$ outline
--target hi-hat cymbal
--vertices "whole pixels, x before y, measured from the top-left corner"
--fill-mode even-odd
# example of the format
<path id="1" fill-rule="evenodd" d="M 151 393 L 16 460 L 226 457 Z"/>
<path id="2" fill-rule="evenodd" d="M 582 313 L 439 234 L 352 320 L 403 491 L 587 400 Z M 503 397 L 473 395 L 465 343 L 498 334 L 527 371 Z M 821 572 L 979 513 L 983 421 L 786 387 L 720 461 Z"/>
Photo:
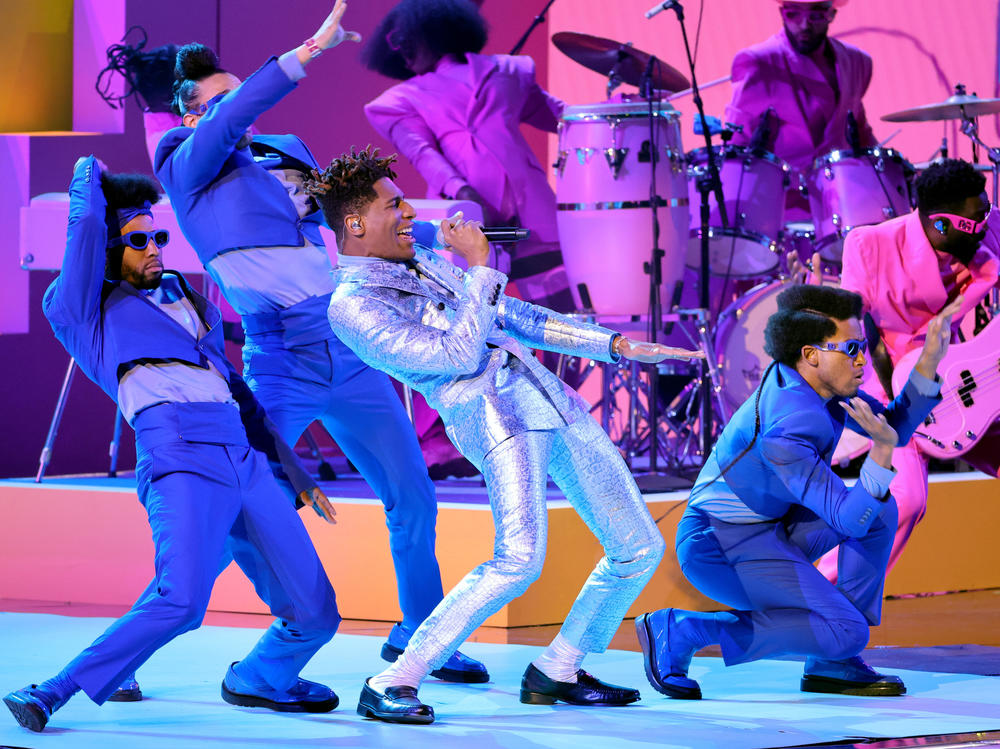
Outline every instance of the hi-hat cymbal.
<path id="1" fill-rule="evenodd" d="M 639 86 L 642 76 L 648 65 L 651 55 L 626 44 L 617 42 L 610 39 L 574 32 L 559 32 L 552 36 L 553 43 L 562 52 L 575 61 L 591 70 L 606 76 L 614 72 L 626 84 Z M 673 92 L 688 88 L 690 84 L 684 75 L 662 60 L 658 60 L 653 66 L 652 85 L 654 89 Z"/>
<path id="2" fill-rule="evenodd" d="M 904 122 L 931 121 L 972 118 L 984 115 L 994 114 L 1000 112 L 1000 98 L 983 99 L 976 96 L 962 93 L 951 96 L 943 102 L 924 105 L 884 115 L 881 119 L 890 122 Z"/>

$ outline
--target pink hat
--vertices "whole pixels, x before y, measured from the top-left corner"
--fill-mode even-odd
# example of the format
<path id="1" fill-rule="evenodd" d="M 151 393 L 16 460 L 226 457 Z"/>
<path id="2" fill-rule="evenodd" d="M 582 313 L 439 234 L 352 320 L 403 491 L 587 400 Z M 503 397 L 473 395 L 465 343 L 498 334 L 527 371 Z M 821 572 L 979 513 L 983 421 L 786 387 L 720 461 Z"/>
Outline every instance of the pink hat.
<path id="1" fill-rule="evenodd" d="M 810 4 L 818 2 L 822 2 L 825 0 L 775 0 L 780 4 Z M 846 4 L 847 0 L 832 0 L 832 7 L 837 8 L 841 7 Z"/>

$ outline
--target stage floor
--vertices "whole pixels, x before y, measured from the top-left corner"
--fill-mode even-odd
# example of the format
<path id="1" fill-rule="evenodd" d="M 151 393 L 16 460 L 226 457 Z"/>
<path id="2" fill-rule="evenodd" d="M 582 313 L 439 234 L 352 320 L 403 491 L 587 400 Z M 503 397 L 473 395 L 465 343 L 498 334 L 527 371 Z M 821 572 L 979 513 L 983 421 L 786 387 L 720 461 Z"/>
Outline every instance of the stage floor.
<path id="1" fill-rule="evenodd" d="M 362 719 L 354 710 L 363 679 L 380 669 L 381 638 L 340 634 L 314 658 L 305 671 L 307 677 L 329 684 L 341 696 L 341 707 L 327 715 L 297 715 L 231 707 L 221 701 L 218 684 L 228 664 L 251 648 L 260 630 L 207 625 L 168 644 L 138 672 L 147 699 L 140 703 L 108 703 L 99 709 L 80 694 L 57 713 L 43 734 L 22 730 L 4 710 L 0 718 L 0 746 L 96 749 L 248 747 L 455 747 L 485 749 L 504 747 L 725 747 L 784 747 L 854 738 L 903 737 L 1000 730 L 1000 690 L 996 677 L 900 670 L 910 693 L 903 698 L 853 698 L 799 693 L 800 662 L 766 661 L 726 669 L 719 658 L 695 658 L 691 674 L 701 682 L 706 698 L 698 703 L 661 698 L 645 681 L 640 654 L 615 650 L 588 658 L 584 666 L 607 681 L 640 687 L 644 700 L 627 708 L 536 707 L 518 703 L 519 676 L 540 648 L 470 642 L 462 649 L 486 662 L 494 679 L 487 685 L 451 685 L 428 679 L 420 695 L 437 710 L 438 721 L 430 726 L 393 726 Z M 0 640 L 3 644 L 0 692 L 51 676 L 107 626 L 111 619 L 0 612 Z"/>

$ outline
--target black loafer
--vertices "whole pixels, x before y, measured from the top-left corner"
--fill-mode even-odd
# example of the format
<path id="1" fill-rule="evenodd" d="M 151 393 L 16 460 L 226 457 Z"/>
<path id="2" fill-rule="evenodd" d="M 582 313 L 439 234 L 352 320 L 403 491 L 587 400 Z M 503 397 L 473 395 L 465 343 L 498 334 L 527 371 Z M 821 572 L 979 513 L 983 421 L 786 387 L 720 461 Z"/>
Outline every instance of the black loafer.
<path id="1" fill-rule="evenodd" d="M 300 678 L 289 690 L 260 690 L 237 675 L 234 669 L 235 661 L 230 667 L 221 685 L 221 695 L 223 700 L 230 704 L 243 707 L 261 707 L 280 712 L 326 713 L 335 709 L 339 704 L 339 697 L 327 686 Z"/>
<path id="2" fill-rule="evenodd" d="M 112 694 L 106 700 L 110 702 L 136 702 L 141 701 L 143 697 L 140 686 L 134 676 L 131 676 L 126 678 Z"/>
<path id="3" fill-rule="evenodd" d="M 359 715 L 388 722 L 414 724 L 431 724 L 434 720 L 433 708 L 421 702 L 417 696 L 417 689 L 407 686 L 387 687 L 384 693 L 380 693 L 370 686 L 367 679 L 360 695 L 357 711 Z"/>
<path id="4" fill-rule="evenodd" d="M 840 694 L 852 696 L 902 696 L 907 692 L 903 682 L 898 676 L 879 673 L 873 669 L 858 656 L 841 660 L 825 660 L 814 658 L 807 659 L 804 673 L 800 683 L 800 691 L 830 694 Z"/>
<path id="5" fill-rule="evenodd" d="M 37 685 L 33 684 L 29 686 L 10 693 L 3 698 L 4 703 L 12 713 L 16 721 L 23 727 L 35 732 L 41 732 L 46 725 L 52 713 L 47 703 L 38 696 L 35 691 Z"/>
<path id="6" fill-rule="evenodd" d="M 573 705 L 622 706 L 638 701 L 640 697 L 638 690 L 604 683 L 582 669 L 577 672 L 577 683 L 554 681 L 530 663 L 522 678 L 520 697 L 520 702 L 527 704 L 550 705 L 559 700 Z"/>

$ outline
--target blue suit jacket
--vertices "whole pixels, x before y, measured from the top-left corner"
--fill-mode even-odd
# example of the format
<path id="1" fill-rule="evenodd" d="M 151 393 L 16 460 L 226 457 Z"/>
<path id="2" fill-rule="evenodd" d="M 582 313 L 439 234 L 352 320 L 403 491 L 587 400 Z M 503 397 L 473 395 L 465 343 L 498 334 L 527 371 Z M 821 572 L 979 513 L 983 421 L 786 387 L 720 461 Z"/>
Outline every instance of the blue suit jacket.
<path id="1" fill-rule="evenodd" d="M 280 438 L 250 390 L 225 356 L 221 314 L 216 306 L 190 288 L 178 273 L 182 287 L 205 323 L 206 333 L 197 340 L 182 326 L 140 294 L 130 284 L 105 280 L 107 230 L 105 220 L 107 204 L 101 189 L 101 172 L 93 156 L 78 165 L 70 186 L 70 211 L 66 248 L 61 273 L 45 292 L 43 310 L 57 338 L 75 359 L 81 370 L 117 403 L 119 379 L 137 362 L 147 360 L 172 360 L 206 368 L 209 361 L 223 374 L 238 405 L 250 445 L 266 453 L 272 464 L 280 466 L 296 494 L 316 485 L 291 450 Z"/>
<path id="2" fill-rule="evenodd" d="M 769 517 L 780 518 L 794 505 L 806 506 L 843 534 L 854 537 L 864 535 L 881 512 L 884 503 L 867 492 L 860 480 L 850 489 L 831 469 L 832 454 L 845 426 L 862 434 L 866 434 L 847 414 L 836 397 L 827 402 L 792 368 L 777 364 L 763 383 L 760 401 L 760 431 L 752 448 L 725 473 L 725 482 L 752 511 Z M 876 413 L 884 413 L 888 422 L 898 432 L 900 444 L 908 442 L 914 431 L 941 398 L 922 397 L 912 383 L 908 383 L 901 394 L 886 407 L 870 396 L 859 392 Z M 755 424 L 755 394 L 742 405 L 724 429 L 714 449 L 720 467 L 725 470 L 751 441 Z"/>
<path id="3" fill-rule="evenodd" d="M 168 131 L 158 144 L 154 159 L 155 173 L 169 196 L 182 231 L 204 265 L 225 250 L 264 246 L 303 246 L 305 237 L 318 248 L 324 246 L 319 230 L 324 219 L 318 209 L 301 220 L 284 187 L 261 166 L 256 163 L 249 148 L 237 149 L 236 144 L 258 117 L 296 87 L 273 57 L 208 111 L 195 128 L 181 127 Z M 253 142 L 279 152 L 290 162 L 308 170 L 316 167 L 316 160 L 302 141 L 294 135 L 256 135 Z"/>

